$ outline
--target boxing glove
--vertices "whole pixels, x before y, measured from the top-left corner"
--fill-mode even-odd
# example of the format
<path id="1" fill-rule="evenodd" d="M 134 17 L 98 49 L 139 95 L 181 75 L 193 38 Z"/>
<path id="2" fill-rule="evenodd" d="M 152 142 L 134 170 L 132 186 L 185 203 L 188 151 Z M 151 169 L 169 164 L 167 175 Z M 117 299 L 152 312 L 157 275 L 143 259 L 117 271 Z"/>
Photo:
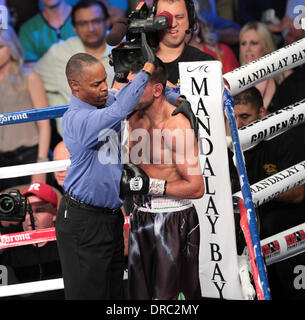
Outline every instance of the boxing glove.
<path id="1" fill-rule="evenodd" d="M 122 174 L 120 185 L 120 198 L 124 199 L 124 198 L 135 194 L 148 195 L 153 195 L 160 196 L 165 195 L 166 191 L 166 180 L 164 180 L 149 178 L 147 174 L 143 170 L 137 166 L 133 164 L 129 163 L 130 164 L 124 164 Z"/>

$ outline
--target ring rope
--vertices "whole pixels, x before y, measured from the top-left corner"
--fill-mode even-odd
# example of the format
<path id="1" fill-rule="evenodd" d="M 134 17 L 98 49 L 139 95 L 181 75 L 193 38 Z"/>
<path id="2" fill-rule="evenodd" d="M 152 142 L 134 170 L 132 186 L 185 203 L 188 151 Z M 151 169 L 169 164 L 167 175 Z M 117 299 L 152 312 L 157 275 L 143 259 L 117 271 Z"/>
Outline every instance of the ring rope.
<path id="1" fill-rule="evenodd" d="M 283 193 L 305 183 L 305 160 L 301 162 L 288 168 L 281 171 L 250 186 L 252 196 L 252 200 L 255 207 L 257 207 L 265 203 L 270 201 L 274 198 Z M 234 192 L 233 197 L 241 198 L 243 192 L 239 191 L 235 193 Z"/>
<path id="2" fill-rule="evenodd" d="M 305 223 L 303 223 L 279 233 L 266 238 L 261 241 L 261 245 L 264 257 L 267 265 L 270 265 L 289 258 L 305 251 Z"/>
<path id="3" fill-rule="evenodd" d="M 305 99 L 300 101 L 269 114 L 262 118 L 257 120 L 250 124 L 246 126 L 239 129 L 238 130 L 239 137 L 242 150 L 245 151 L 252 148 L 262 141 L 266 140 L 270 140 L 279 135 L 289 130 L 302 124 L 304 124 L 305 120 Z M 231 136 L 227 136 L 227 143 L 228 147 L 232 150 L 233 149 Z"/>
<path id="4" fill-rule="evenodd" d="M 51 119 L 55 118 L 62 117 L 65 112 L 67 111 L 68 107 L 68 105 L 62 105 L 64 106 L 48 107 L 37 109 L 33 109 L 16 112 L 0 114 L 0 126 L 29 122 L 42 120 Z"/>
<path id="5" fill-rule="evenodd" d="M 57 171 L 65 171 L 67 168 L 71 163 L 72 162 L 69 159 L 65 160 L 59 160 L 43 162 L 26 164 L 24 165 L 19 165 L 4 167 L 0 168 L 0 179 L 11 178 L 32 175 L 42 173 L 49 173 Z"/>
<path id="6" fill-rule="evenodd" d="M 49 241 L 56 241 L 55 227 L 50 227 L 52 228 L 41 229 L 22 232 L 5 234 L 0 236 L 0 250 L 13 247 L 26 245 L 39 243 Z"/>
<path id="7" fill-rule="evenodd" d="M 5 297 L 12 296 L 42 292 L 57 290 L 64 289 L 64 287 L 63 278 L 59 278 L 57 279 L 45 280 L 30 282 L 19 284 L 15 284 L 3 286 L 0 286 L 0 297 Z"/>
<path id="8" fill-rule="evenodd" d="M 305 63 L 305 37 L 295 42 L 277 50 L 258 59 L 231 71 L 223 75 L 224 81 L 229 88 L 231 95 L 235 95 L 251 87 L 260 82 L 275 76 L 285 71 L 296 67 Z"/>
<path id="9" fill-rule="evenodd" d="M 56 241 L 56 236 L 55 227 L 50 227 L 52 228 L 48 228 L 28 231 L 13 233 L 5 234 L 0 236 L 0 250 L 8 248 L 39 243 L 49 241 Z M 125 215 L 123 229 L 128 229 L 130 222 L 130 217 Z"/>

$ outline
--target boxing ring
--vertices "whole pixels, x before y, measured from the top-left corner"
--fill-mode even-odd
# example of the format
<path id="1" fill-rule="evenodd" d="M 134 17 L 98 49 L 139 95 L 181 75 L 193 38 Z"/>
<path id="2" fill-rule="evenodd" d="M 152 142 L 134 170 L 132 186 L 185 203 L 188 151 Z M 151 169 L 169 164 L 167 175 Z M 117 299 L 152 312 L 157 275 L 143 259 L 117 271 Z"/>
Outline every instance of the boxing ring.
<path id="1" fill-rule="evenodd" d="M 229 123 L 232 138 L 227 140 L 227 146 L 233 150 L 236 158 L 236 165 L 240 180 L 241 190 L 233 195 L 234 206 L 238 208 L 241 217 L 240 224 L 244 234 L 248 249 L 249 257 L 247 262 L 243 256 L 242 262 L 239 266 L 239 274 L 242 286 L 246 292 L 250 284 L 247 267 L 250 263 L 255 284 L 256 294 L 259 300 L 271 300 L 265 265 L 269 265 L 301 253 L 305 251 L 305 223 L 275 235 L 267 239 L 260 240 L 255 212 L 255 208 L 281 194 L 305 182 L 305 161 L 256 183 L 250 186 L 248 180 L 243 157 L 243 151 L 248 150 L 264 140 L 268 140 L 305 122 L 305 100 L 286 107 L 257 121 L 241 129 L 237 130 L 234 113 L 234 101 L 232 96 L 248 88 L 277 74 L 305 63 L 305 38 L 224 75 L 223 108 Z M 55 107 L 0 114 L 0 126 L 62 117 L 69 106 L 64 105 Z M 0 168 L 0 179 L 31 175 L 41 173 L 49 173 L 66 170 L 71 160 L 59 160 L 47 162 Z M 48 241 L 56 241 L 55 228 L 0 235 L 0 250 L 12 247 L 25 245 Z M 0 297 L 5 297 L 54 290 L 63 289 L 63 278 L 10 285 L 0 285 Z M 289 244 L 286 239 L 295 234 L 299 234 L 298 245 L 288 250 Z M 251 295 L 246 299 L 254 299 Z"/>

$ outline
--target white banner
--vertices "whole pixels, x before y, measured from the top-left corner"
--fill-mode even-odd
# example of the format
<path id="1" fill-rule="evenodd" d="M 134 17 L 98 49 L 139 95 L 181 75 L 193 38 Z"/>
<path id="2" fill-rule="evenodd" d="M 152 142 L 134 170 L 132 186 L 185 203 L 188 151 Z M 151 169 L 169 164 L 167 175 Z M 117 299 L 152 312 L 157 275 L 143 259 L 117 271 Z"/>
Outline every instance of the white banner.
<path id="1" fill-rule="evenodd" d="M 179 68 L 181 83 L 181 94 L 186 96 L 192 105 L 193 111 L 201 120 L 199 142 L 200 158 L 201 166 L 205 182 L 205 194 L 201 199 L 193 200 L 199 216 L 200 226 L 200 246 L 199 271 L 202 295 L 203 297 L 233 299 L 243 299 L 240 283 L 238 268 L 232 198 L 229 170 L 222 99 L 223 85 L 221 62 L 216 61 L 209 62 L 187 62 L 179 63 Z"/>

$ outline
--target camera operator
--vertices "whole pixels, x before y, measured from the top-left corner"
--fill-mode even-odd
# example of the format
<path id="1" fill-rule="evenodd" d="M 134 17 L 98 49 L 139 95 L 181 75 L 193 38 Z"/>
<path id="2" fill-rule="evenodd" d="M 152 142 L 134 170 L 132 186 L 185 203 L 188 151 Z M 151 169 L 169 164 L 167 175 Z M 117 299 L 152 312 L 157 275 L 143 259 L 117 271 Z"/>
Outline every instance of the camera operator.
<path id="1" fill-rule="evenodd" d="M 186 43 L 187 36 L 192 36 L 196 22 L 194 4 L 192 0 L 155 0 L 153 4 L 156 9 L 156 15 L 165 11 L 169 12 L 173 16 L 172 27 L 159 31 L 159 45 L 157 49 L 156 55 L 165 65 L 168 75 L 168 81 L 174 85 L 179 87 L 180 83 L 178 64 L 180 62 L 201 61 L 214 60 L 214 58 L 198 49 L 191 46 Z"/>
<path id="2" fill-rule="evenodd" d="M 0 264 L 8 267 L 8 284 L 20 283 L 59 278 L 62 276 L 56 241 L 51 241 L 34 244 L 26 245 L 3 249 L 0 255 Z M 54 227 L 56 218 L 57 210 L 58 198 L 57 194 L 51 186 L 43 183 L 33 183 L 22 195 L 26 197 L 30 205 L 25 212 L 14 213 L 20 215 L 25 215 L 25 219 L 22 223 L 22 228 L 24 232 L 39 229 L 44 229 Z M 57 291 L 46 292 L 33 295 L 20 296 L 20 298 L 27 298 L 31 299 L 40 298 L 48 298 L 63 299 L 63 290 L 55 290 Z M 32 210 L 33 220 L 30 216 L 30 208 Z"/>
<path id="3" fill-rule="evenodd" d="M 144 1 L 140 2 L 135 11 L 131 12 L 127 20 L 122 19 L 115 24 L 105 40 L 109 45 L 118 46 L 112 50 L 112 61 L 116 75 L 115 80 L 122 82 L 127 82 L 126 78 L 130 69 L 130 65 L 137 59 L 141 59 L 141 53 L 140 48 L 141 42 L 138 35 L 142 32 L 147 33 L 148 44 L 153 48 L 157 56 L 165 65 L 168 76 L 167 86 L 180 87 L 178 63 L 183 62 L 215 60 L 212 56 L 188 44 L 192 38 L 196 24 L 196 20 L 194 4 L 192 0 L 154 0 L 152 7 L 148 7 Z M 126 34 L 126 41 L 121 41 Z"/>

